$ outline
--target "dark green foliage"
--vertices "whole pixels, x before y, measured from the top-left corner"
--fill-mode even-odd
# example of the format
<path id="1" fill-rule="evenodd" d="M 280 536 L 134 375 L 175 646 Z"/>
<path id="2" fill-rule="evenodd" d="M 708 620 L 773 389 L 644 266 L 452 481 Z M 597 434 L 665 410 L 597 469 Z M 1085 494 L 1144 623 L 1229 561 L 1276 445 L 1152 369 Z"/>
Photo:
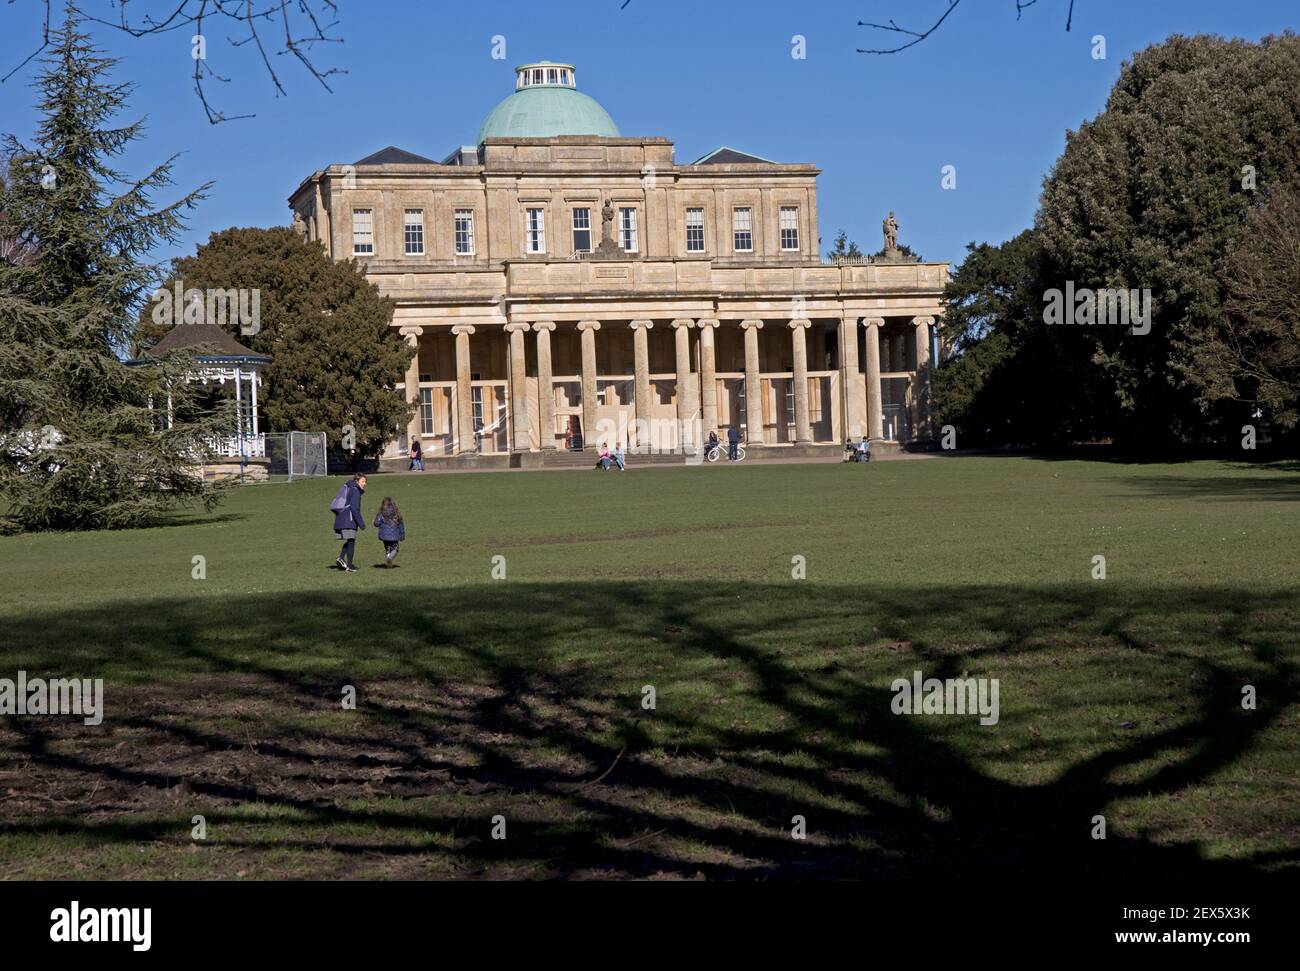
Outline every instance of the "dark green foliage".
<path id="1" fill-rule="evenodd" d="M 1208 327 L 1192 348 L 1192 363 L 1183 373 L 1208 407 L 1228 401 L 1239 405 L 1243 420 L 1274 437 L 1278 432 L 1294 436 L 1300 421 L 1300 311 L 1300 182 L 1268 194 L 1248 218 L 1244 239 L 1227 263 L 1228 295 L 1217 327 Z"/>
<path id="2" fill-rule="evenodd" d="M 325 430 L 336 444 L 348 424 L 355 429 L 357 455 L 375 455 L 409 419 L 412 410 L 393 389 L 403 379 L 413 351 L 390 325 L 393 303 L 379 294 L 353 260 L 333 262 L 317 242 L 305 243 L 289 228 L 232 228 L 213 234 L 194 256 L 176 260 L 164 288 L 172 289 L 179 280 L 184 287 L 260 290 L 260 328 L 256 334 L 243 334 L 233 314 L 223 324 L 238 340 L 260 353 L 271 355 L 262 406 L 270 430 Z M 146 346 L 162 335 L 145 307 L 135 339 Z"/>
<path id="3" fill-rule="evenodd" d="M 204 445 L 220 425 L 221 416 L 192 403 L 198 391 L 181 380 L 187 362 L 181 357 L 155 368 L 130 368 L 119 356 L 136 309 L 158 275 L 146 256 L 159 242 L 176 240 L 184 214 L 202 198 L 202 188 L 163 208 L 154 208 L 151 196 L 170 184 L 171 159 L 137 181 L 127 179 L 110 165 L 141 133 L 140 121 L 113 128 L 113 118 L 125 108 L 131 88 L 105 80 L 116 62 L 95 51 L 71 14 L 54 38 L 36 83 L 42 120 L 30 149 L 9 135 L 4 148 L 13 161 L 0 195 L 0 239 L 21 241 L 0 264 L 0 497 L 6 506 L 5 529 L 130 527 L 149 522 L 163 509 L 185 502 L 215 503 L 218 490 L 194 474 Z M 163 403 L 169 392 L 182 419 L 167 429 L 149 402 Z M 127 188 L 117 196 L 108 188 L 116 183 Z"/>
<path id="4" fill-rule="evenodd" d="M 1246 410 L 1228 395 L 1208 392 L 1199 370 L 1224 354 L 1223 310 L 1236 254 L 1246 245 L 1247 221 L 1261 194 L 1296 184 L 1300 160 L 1300 38 L 1290 34 L 1254 43 L 1210 37 L 1172 37 L 1139 53 L 1126 64 L 1102 114 L 1069 134 L 1066 149 L 1047 179 L 1030 241 L 976 249 L 981 258 L 971 269 L 958 271 L 950 294 L 949 331 L 962 334 L 969 359 L 935 382 L 944 420 L 989 433 L 993 441 L 1020 443 L 1108 439 L 1146 449 L 1233 438 Z M 1141 337 L 1120 326 L 1044 326 L 1044 294 L 1069 282 L 1078 288 L 1151 290 L 1151 332 Z M 981 333 L 961 302 L 994 310 Z"/>
<path id="5" fill-rule="evenodd" d="M 844 230 L 840 230 L 835 238 L 833 246 L 826 254 L 827 258 L 832 261 L 838 258 L 860 259 L 864 256 L 856 243 L 848 239 L 847 234 Z"/>

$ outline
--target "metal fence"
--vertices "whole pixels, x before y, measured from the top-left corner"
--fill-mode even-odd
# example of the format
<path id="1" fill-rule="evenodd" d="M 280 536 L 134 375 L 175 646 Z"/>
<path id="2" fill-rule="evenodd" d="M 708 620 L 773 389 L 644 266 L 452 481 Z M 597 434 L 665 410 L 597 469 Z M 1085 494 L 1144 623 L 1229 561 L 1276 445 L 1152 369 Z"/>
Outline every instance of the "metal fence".
<path id="1" fill-rule="evenodd" d="M 323 476 L 327 474 L 327 435 L 323 432 L 292 431 L 285 433 L 268 433 L 263 436 L 265 440 L 264 454 L 268 464 L 268 473 L 273 476 L 284 475 L 291 481 L 298 477 Z"/>

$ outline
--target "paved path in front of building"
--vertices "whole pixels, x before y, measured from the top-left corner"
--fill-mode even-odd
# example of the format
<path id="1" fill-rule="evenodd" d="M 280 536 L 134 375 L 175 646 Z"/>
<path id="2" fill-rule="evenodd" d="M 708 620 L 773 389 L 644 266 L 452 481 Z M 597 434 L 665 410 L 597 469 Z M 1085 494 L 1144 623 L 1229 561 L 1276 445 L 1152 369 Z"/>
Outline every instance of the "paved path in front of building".
<path id="1" fill-rule="evenodd" d="M 424 472 L 406 470 L 376 474 L 392 475 L 451 474 L 478 472 L 553 472 L 594 471 L 594 461 L 589 465 L 530 468 L 472 468 L 456 467 L 454 461 L 426 462 L 426 468 Z M 834 457 L 788 457 L 745 458 L 743 465 L 792 464 L 847 464 L 838 455 Z M 899 453 L 874 455 L 871 462 L 892 461 L 901 461 L 938 458 L 932 453 L 897 452 Z M 634 461 L 635 456 L 631 456 L 627 467 L 627 471 L 642 471 L 691 467 L 691 463 L 659 463 L 637 466 Z M 720 461 L 713 463 L 695 463 L 694 467 L 709 466 L 723 467 L 731 463 Z"/>

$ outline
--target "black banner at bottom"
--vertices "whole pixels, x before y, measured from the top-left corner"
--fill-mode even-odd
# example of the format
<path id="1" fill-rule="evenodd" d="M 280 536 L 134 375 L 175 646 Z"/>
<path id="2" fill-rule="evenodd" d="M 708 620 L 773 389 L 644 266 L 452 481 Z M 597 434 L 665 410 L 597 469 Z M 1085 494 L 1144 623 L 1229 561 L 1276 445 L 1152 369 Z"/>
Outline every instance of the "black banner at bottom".
<path id="1" fill-rule="evenodd" d="M 64 951 L 81 957 L 112 953 L 129 959 L 264 956 L 339 958 L 405 948 L 448 947 L 470 943 L 500 955 L 564 954 L 574 948 L 657 948 L 678 943 L 700 950 L 784 946 L 822 948 L 840 943 L 877 955 L 926 948 L 976 948 L 968 953 L 1033 954 L 1043 944 L 1072 951 L 1172 945 L 1178 950 L 1195 947 L 1228 957 L 1236 947 L 1283 947 L 1295 931 L 1286 925 L 1298 880 L 1263 876 L 1249 880 L 1171 886 L 1061 882 L 1057 885 L 900 880 L 804 883 L 459 883 L 411 882 L 177 883 L 61 882 L 0 884 L 0 924 L 6 955 Z"/>

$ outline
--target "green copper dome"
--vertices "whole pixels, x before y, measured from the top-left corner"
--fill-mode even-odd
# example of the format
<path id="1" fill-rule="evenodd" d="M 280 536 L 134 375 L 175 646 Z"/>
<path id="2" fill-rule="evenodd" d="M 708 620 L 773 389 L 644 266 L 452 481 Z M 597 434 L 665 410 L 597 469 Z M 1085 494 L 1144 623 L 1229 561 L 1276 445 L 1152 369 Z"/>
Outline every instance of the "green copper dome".
<path id="1" fill-rule="evenodd" d="M 517 68 L 516 90 L 492 109 L 478 132 L 477 145 L 491 137 L 548 137 L 562 135 L 585 135 L 618 137 L 620 133 L 610 116 L 598 102 L 576 89 L 572 66 L 543 61 Z"/>

